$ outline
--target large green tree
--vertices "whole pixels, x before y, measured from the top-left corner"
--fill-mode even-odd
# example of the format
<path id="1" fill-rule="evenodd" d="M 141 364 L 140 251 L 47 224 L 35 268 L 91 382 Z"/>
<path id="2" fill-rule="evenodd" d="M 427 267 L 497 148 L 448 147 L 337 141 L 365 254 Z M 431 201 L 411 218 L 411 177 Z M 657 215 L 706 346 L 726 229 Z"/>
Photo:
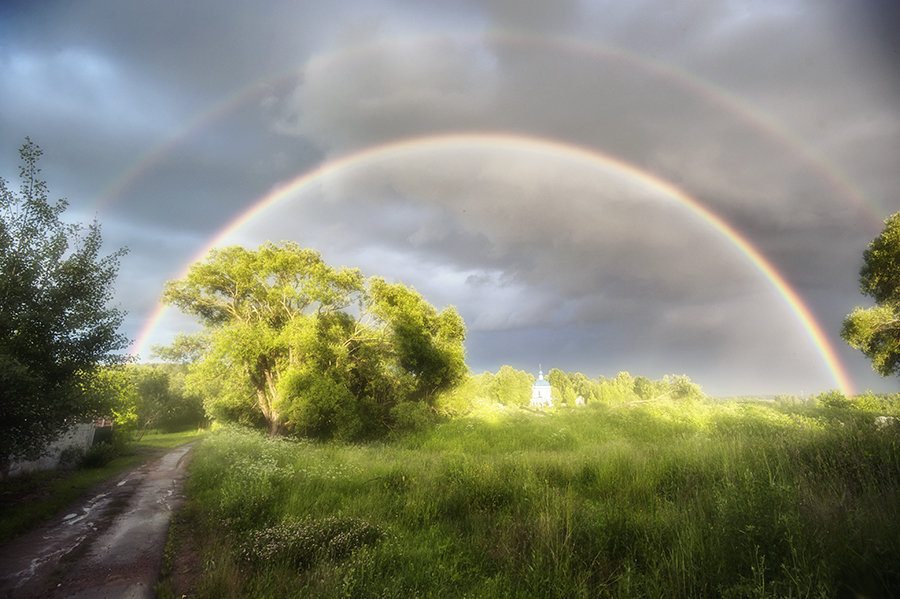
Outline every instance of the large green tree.
<path id="1" fill-rule="evenodd" d="M 103 366 L 123 361 L 119 351 L 126 347 L 127 339 L 117 331 L 124 316 L 119 309 L 109 306 L 123 249 L 103 256 L 100 226 L 96 221 L 86 226 L 66 223 L 61 218 L 68 204 L 64 200 L 50 201 L 46 184 L 40 177 L 38 162 L 42 154 L 39 147 L 28 138 L 20 150 L 19 193 L 12 191 L 7 181 L 0 177 L 0 411 L 0 464 L 7 465 L 9 460 L 37 455 L 48 441 L 77 419 L 98 414 L 103 410 L 103 394 L 94 392 L 97 386 L 92 380 Z"/>
<path id="2" fill-rule="evenodd" d="M 273 435 L 287 427 L 309 435 L 361 438 L 419 418 L 422 410 L 433 404 L 437 394 L 458 384 L 466 374 L 463 347 L 466 327 L 452 307 L 438 312 L 413 290 L 375 278 L 366 282 L 357 269 L 330 267 L 317 252 L 287 241 L 279 245 L 267 243 L 254 250 L 235 246 L 212 251 L 205 261 L 193 265 L 185 278 L 168 283 L 163 299 L 202 319 L 206 329 L 190 343 L 183 339 L 178 343 L 200 356 L 193 368 L 193 386 L 207 388 L 207 397 L 216 394 L 206 405 L 213 416 L 251 423 L 255 414 L 260 415 Z"/>
<path id="3" fill-rule="evenodd" d="M 868 308 L 858 307 L 844 319 L 841 335 L 851 346 L 862 351 L 872 363 L 874 369 L 882 376 L 900 374 L 900 213 L 896 213 L 885 220 L 885 226 L 881 234 L 870 243 L 863 255 L 863 265 L 860 272 L 860 289 L 863 294 L 874 298 L 876 305 Z"/>

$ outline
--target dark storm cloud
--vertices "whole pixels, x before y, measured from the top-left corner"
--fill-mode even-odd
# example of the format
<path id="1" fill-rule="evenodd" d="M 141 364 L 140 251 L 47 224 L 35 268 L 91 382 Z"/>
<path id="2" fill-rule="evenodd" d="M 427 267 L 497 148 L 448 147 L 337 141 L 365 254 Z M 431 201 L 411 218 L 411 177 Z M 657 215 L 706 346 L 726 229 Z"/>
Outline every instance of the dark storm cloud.
<path id="1" fill-rule="evenodd" d="M 70 198 L 73 216 L 85 221 L 99 212 L 107 241 L 133 250 L 123 261 L 120 296 L 134 337 L 164 284 L 254 201 L 325 160 L 396 139 L 461 131 L 503 131 L 592 148 L 678 186 L 726 221 L 760 250 L 810 304 L 836 346 L 841 317 L 861 300 L 855 286 L 861 251 L 878 230 L 877 222 L 899 208 L 900 173 L 894 164 L 900 142 L 896 64 L 896 10 L 890 3 L 795 0 L 731 2 L 523 2 L 510 0 L 416 3 L 407 0 L 226 6 L 218 2 L 120 3 L 97 0 L 79 3 L 3 3 L 0 7 L 0 130 L 6 143 L 0 173 L 14 176 L 14 149 L 27 134 L 43 146 L 50 191 Z M 414 285 L 437 304 L 456 303 L 471 330 L 468 353 L 475 371 L 508 363 L 531 370 L 538 361 L 591 374 L 686 372 L 713 391 L 814 391 L 834 385 L 806 333 L 768 280 L 721 233 L 688 209 L 622 175 L 575 166 L 562 157 L 480 149 L 412 154 L 341 172 L 272 209 L 234 237 L 244 243 L 290 238 L 322 250 L 327 258 Z M 860 387 L 882 385 L 859 356 L 840 348 Z"/>

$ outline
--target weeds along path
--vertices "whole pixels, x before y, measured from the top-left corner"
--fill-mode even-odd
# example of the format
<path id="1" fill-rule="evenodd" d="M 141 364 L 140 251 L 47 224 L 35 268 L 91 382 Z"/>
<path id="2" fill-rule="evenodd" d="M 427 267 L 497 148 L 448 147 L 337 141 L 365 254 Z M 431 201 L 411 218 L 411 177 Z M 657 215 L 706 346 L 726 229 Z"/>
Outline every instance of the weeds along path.
<path id="1" fill-rule="evenodd" d="M 101 493 L 72 505 L 64 515 L 0 548 L 0 598 L 63 598 L 74 599 L 154 597 L 153 587 L 159 574 L 171 515 L 183 501 L 182 488 L 191 449 L 196 443 L 191 443 L 168 452 L 160 458 L 116 478 Z"/>

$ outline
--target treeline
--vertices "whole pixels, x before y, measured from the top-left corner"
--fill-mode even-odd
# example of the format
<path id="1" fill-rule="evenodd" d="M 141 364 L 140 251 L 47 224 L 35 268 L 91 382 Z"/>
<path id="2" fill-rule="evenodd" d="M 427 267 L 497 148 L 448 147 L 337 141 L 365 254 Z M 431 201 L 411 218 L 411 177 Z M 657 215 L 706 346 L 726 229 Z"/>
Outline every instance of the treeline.
<path id="1" fill-rule="evenodd" d="M 106 397 L 105 401 L 120 433 L 139 438 L 148 430 L 159 430 L 165 432 L 176 432 L 204 427 L 209 423 L 202 395 L 189 388 L 187 378 L 188 366 L 180 364 L 159 363 L 155 364 L 134 364 L 104 369 L 98 378 L 96 393 Z"/>
<path id="2" fill-rule="evenodd" d="M 600 403 L 609 405 L 666 398 L 681 401 L 699 400 L 705 397 L 700 386 L 693 382 L 685 375 L 667 375 L 656 381 L 643 376 L 634 377 L 627 372 L 620 372 L 616 377 L 610 378 L 605 377 L 591 378 L 579 372 L 568 373 L 556 368 L 550 370 L 546 378 L 551 385 L 554 405 L 576 406 L 582 400 L 585 404 Z M 448 416 L 467 415 L 475 406 L 491 403 L 507 406 L 529 406 L 535 377 L 531 374 L 505 365 L 496 373 L 487 372 L 471 376 L 460 386 L 442 396 L 437 404 L 438 412 Z"/>

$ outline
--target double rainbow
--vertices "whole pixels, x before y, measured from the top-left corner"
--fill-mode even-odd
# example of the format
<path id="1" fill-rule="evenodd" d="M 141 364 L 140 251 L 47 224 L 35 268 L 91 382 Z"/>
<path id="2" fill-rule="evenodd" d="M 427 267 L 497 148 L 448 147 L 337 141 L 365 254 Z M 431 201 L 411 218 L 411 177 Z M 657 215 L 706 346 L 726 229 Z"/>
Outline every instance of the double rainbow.
<path id="1" fill-rule="evenodd" d="M 503 150 L 526 150 L 618 172 L 633 179 L 688 210 L 712 228 L 747 258 L 752 265 L 771 284 L 793 312 L 823 360 L 837 387 L 847 395 L 855 394 L 851 379 L 817 320 L 801 297 L 766 257 L 745 237 L 721 217 L 674 185 L 627 162 L 593 149 L 549 139 L 516 134 L 475 132 L 442 134 L 403 139 L 352 152 L 324 163 L 304 173 L 262 197 L 225 227 L 191 260 L 190 264 L 204 259 L 210 250 L 223 244 L 228 238 L 276 204 L 299 193 L 324 178 L 383 159 L 398 159 L 428 150 L 442 149 L 463 151 L 476 149 Z M 160 303 L 145 323 L 132 349 L 132 355 L 140 355 L 168 309 Z M 187 265 L 177 277 L 183 277 L 189 269 Z"/>

